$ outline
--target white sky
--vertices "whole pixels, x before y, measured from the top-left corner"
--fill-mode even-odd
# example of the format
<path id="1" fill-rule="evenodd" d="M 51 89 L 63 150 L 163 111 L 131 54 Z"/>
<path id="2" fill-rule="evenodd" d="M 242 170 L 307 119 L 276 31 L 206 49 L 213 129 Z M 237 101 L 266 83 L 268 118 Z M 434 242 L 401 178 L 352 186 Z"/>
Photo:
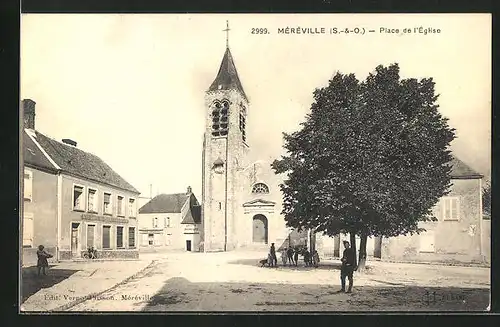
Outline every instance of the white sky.
<path id="1" fill-rule="evenodd" d="M 30 98 L 36 102 L 36 129 L 58 140 L 70 138 L 78 142 L 78 147 L 99 156 L 145 195 L 149 195 L 149 185 L 153 183 L 153 194 L 184 192 L 189 184 L 197 196 L 201 197 L 201 156 L 204 127 L 204 93 L 216 76 L 225 48 L 225 26 L 227 18 L 230 25 L 229 44 L 244 88 L 250 100 L 247 132 L 249 144 L 261 159 L 274 159 L 280 155 L 282 147 L 282 132 L 296 130 L 310 108 L 314 88 L 325 86 L 336 71 L 355 73 L 358 79 L 363 79 L 379 64 L 399 63 L 402 77 L 434 77 L 442 113 L 450 119 L 450 125 L 457 129 L 457 138 L 452 145 L 454 152 L 473 168 L 485 174 L 490 173 L 491 95 L 491 19 L 489 14 L 448 15 L 372 14 L 277 14 L 161 15 L 49 14 L 43 15 L 27 14 L 22 16 L 21 37 L 21 98 Z M 277 34 L 277 28 L 286 27 L 340 27 L 376 29 L 377 33 L 358 35 L 291 35 Z M 414 34 L 402 35 L 378 33 L 379 27 L 400 28 L 420 26 L 442 29 L 440 34 Z M 271 35 L 250 34 L 252 27 L 267 27 Z"/>

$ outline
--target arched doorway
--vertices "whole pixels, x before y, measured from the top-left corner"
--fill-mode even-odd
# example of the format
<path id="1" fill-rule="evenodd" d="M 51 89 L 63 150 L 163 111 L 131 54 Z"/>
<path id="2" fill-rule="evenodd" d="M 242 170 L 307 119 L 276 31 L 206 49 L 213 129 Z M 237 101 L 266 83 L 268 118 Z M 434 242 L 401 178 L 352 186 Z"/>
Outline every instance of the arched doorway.
<path id="1" fill-rule="evenodd" d="M 260 214 L 258 214 L 253 217 L 253 242 L 256 243 L 263 243 L 267 244 L 268 242 L 268 223 L 267 219 L 264 215 Z"/>

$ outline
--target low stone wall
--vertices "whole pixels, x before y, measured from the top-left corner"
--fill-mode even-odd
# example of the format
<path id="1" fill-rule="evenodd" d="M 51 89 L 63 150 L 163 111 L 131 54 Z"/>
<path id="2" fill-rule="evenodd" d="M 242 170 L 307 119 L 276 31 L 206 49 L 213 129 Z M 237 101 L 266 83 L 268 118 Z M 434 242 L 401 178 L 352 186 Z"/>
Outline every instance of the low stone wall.
<path id="1" fill-rule="evenodd" d="M 136 249 L 120 249 L 118 250 L 97 250 L 97 255 L 98 259 L 107 259 L 107 258 L 111 259 L 122 258 L 131 259 L 135 259 L 139 258 L 139 251 Z M 69 260 L 73 259 L 71 251 L 60 251 L 60 260 Z M 83 254 L 87 251 L 81 251 L 79 258 L 83 258 Z"/>
<path id="2" fill-rule="evenodd" d="M 23 248 L 22 251 L 22 266 L 32 266 L 36 265 L 38 260 L 37 255 L 36 253 L 38 249 L 36 248 Z M 56 262 L 56 248 L 57 247 L 54 246 L 50 247 L 45 247 L 44 250 L 49 253 L 53 255 L 53 258 L 49 258 L 48 260 L 49 264 L 53 262 Z"/>

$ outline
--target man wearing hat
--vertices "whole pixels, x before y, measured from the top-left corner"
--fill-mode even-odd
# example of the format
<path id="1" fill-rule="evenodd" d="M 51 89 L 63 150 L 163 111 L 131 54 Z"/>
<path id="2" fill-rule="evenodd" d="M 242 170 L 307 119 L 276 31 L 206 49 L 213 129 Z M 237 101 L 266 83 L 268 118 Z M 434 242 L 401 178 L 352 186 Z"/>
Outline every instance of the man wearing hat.
<path id="1" fill-rule="evenodd" d="M 355 254 L 348 241 L 343 241 L 345 249 L 342 256 L 341 261 L 342 262 L 341 269 L 341 288 L 340 292 L 345 292 L 345 280 L 347 276 L 349 283 L 347 293 L 351 293 L 353 284 L 353 274 L 355 266 Z"/>

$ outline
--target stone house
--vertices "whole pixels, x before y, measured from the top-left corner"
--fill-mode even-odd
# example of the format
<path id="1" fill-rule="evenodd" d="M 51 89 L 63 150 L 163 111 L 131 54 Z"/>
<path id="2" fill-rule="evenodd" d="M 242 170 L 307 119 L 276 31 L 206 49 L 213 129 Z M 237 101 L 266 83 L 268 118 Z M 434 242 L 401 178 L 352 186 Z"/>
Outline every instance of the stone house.
<path id="1" fill-rule="evenodd" d="M 381 259 L 412 261 L 474 262 L 490 262 L 490 235 L 489 220 L 483 219 L 482 200 L 482 175 L 476 172 L 455 156 L 452 161 L 451 184 L 450 193 L 440 199 L 433 210 L 433 214 L 438 220 L 434 222 L 422 222 L 419 227 L 427 229 L 424 233 L 384 239 L 381 243 Z"/>
<path id="2" fill-rule="evenodd" d="M 94 246 L 102 257 L 138 257 L 137 240 L 137 207 L 136 202 L 139 192 L 108 165 L 98 157 L 77 148 L 77 143 L 68 139 L 57 141 L 35 130 L 35 102 L 28 99 L 22 101 L 25 128 L 22 134 L 24 180 L 21 181 L 24 201 L 22 213 L 23 263 L 36 261 L 36 247 L 42 243 L 50 253 L 54 253 L 54 260 L 60 260 L 80 258 L 87 247 Z"/>
<path id="3" fill-rule="evenodd" d="M 195 196 L 192 192 L 189 186 L 186 193 L 166 194 L 160 194 L 156 196 L 139 209 L 138 219 L 139 239 L 139 244 L 141 251 L 156 250 L 175 250 L 198 251 L 200 244 L 201 216 L 201 208 Z"/>

